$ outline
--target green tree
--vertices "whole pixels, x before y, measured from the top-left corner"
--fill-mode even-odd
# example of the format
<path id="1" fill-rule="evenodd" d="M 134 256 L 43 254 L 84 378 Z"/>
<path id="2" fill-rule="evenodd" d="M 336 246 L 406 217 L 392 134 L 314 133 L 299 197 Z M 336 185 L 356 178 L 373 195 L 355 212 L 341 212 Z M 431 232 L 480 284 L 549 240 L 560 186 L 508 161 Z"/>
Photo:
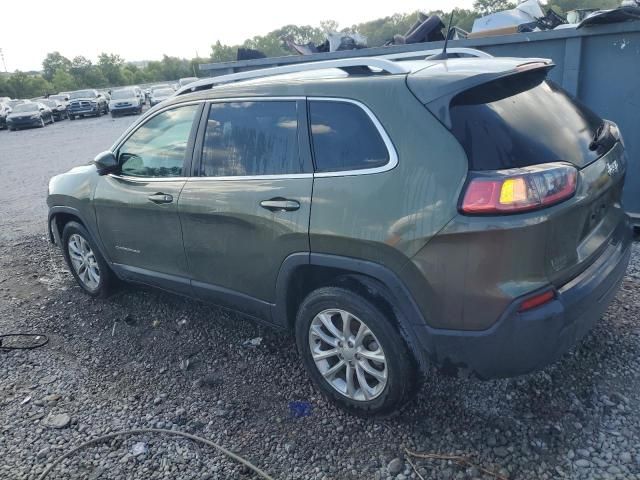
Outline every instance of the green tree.
<path id="1" fill-rule="evenodd" d="M 92 66 L 84 73 L 82 88 L 101 88 L 110 86 L 109 82 L 102 72 L 98 67 Z"/>
<path id="2" fill-rule="evenodd" d="M 14 98 L 15 95 L 11 86 L 8 82 L 9 76 L 7 75 L 0 74 L 0 96 L 7 96 L 13 98 Z"/>
<path id="3" fill-rule="evenodd" d="M 103 77 L 105 77 L 108 84 L 114 86 L 124 85 L 124 80 L 122 72 L 122 68 L 124 64 L 124 60 L 119 55 L 113 54 L 109 54 L 102 52 L 98 58 L 98 67 Z"/>
<path id="4" fill-rule="evenodd" d="M 41 75 L 37 75 L 29 78 L 28 86 L 29 90 L 28 97 L 45 96 L 54 93 L 52 85 Z"/>
<path id="5" fill-rule="evenodd" d="M 75 81 L 79 88 L 83 88 L 88 85 L 86 79 L 92 67 L 92 62 L 84 56 L 77 56 L 73 58 L 71 66 L 70 65 L 69 73 L 73 76 Z"/>
<path id="6" fill-rule="evenodd" d="M 236 49 L 233 47 L 227 45 L 223 45 L 219 40 L 211 46 L 211 56 L 210 54 L 211 61 L 220 63 L 230 61 L 236 60 Z"/>
<path id="7" fill-rule="evenodd" d="M 67 58 L 62 55 L 57 51 L 50 53 L 48 53 L 42 63 L 43 69 L 43 76 L 46 80 L 51 81 L 58 70 L 69 71 L 71 65 L 71 61 Z"/>
<path id="8" fill-rule="evenodd" d="M 192 76 L 193 72 L 190 70 L 189 63 L 187 60 L 165 55 L 161 61 L 161 80 L 173 80 L 185 77 Z"/>
<path id="9" fill-rule="evenodd" d="M 320 21 L 320 29 L 321 29 L 323 33 L 328 33 L 335 32 L 339 31 L 339 23 L 333 20 L 322 20 L 324 21 Z"/>
<path id="10" fill-rule="evenodd" d="M 13 98 L 27 98 L 30 92 L 29 87 L 29 77 L 23 72 L 18 70 L 10 76 L 7 82 L 9 88 L 13 94 Z"/>
<path id="11" fill-rule="evenodd" d="M 52 85 L 55 92 L 68 91 L 74 90 L 78 88 L 78 85 L 74 77 L 69 73 L 63 70 L 57 70 L 54 75 L 52 81 Z"/>

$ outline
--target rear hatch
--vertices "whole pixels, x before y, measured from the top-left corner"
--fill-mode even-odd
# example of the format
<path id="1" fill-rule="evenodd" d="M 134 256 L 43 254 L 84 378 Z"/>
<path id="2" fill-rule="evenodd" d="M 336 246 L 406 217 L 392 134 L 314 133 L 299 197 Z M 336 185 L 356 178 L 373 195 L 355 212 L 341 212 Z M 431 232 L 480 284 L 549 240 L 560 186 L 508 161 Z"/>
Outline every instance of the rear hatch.
<path id="1" fill-rule="evenodd" d="M 566 283 L 590 265 L 604 249 L 616 229 L 625 218 L 621 203 L 626 163 L 624 150 L 616 125 L 603 120 L 546 78 L 551 63 L 543 61 L 507 59 L 486 60 L 488 67 L 483 71 L 479 60 L 459 59 L 441 64 L 453 63 L 445 70 L 452 74 L 448 85 L 442 79 L 442 75 L 434 70 L 437 90 L 445 95 L 436 95 L 428 88 L 429 68 L 408 78 L 408 84 L 414 93 L 450 130 L 465 150 L 469 163 L 470 176 L 492 172 L 517 172 L 559 162 L 573 165 L 577 170 L 577 183 L 574 195 L 558 204 L 543 209 L 547 232 L 545 270 L 550 281 L 557 286 Z M 472 67 L 464 67 L 464 61 L 473 61 Z"/>

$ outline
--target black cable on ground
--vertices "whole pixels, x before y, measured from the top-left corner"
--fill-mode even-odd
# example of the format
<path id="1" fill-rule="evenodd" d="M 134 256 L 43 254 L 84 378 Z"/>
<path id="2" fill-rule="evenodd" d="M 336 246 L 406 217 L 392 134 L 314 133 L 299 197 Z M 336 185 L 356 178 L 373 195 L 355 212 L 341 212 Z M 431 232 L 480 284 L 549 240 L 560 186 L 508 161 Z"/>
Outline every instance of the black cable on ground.
<path id="1" fill-rule="evenodd" d="M 45 470 L 38 478 L 38 480 L 44 480 L 52 470 L 57 465 L 80 450 L 94 444 L 120 436 L 126 436 L 149 433 L 157 433 L 181 436 L 197 442 L 203 443 L 216 449 L 232 459 L 246 466 L 262 478 L 268 480 L 275 480 L 271 476 L 260 469 L 247 460 L 217 444 L 201 437 L 183 432 L 165 429 L 148 428 L 146 429 L 138 429 L 128 430 L 107 434 L 87 441 L 76 447 L 65 454 L 59 457 L 50 465 Z"/>
<path id="2" fill-rule="evenodd" d="M 39 334 L 11 333 L 13 334 L 6 334 L 0 335 L 0 350 L 29 350 L 39 348 L 45 346 L 49 342 L 49 338 L 45 335 Z M 31 339 L 35 340 L 32 343 L 24 345 L 4 345 L 3 339 Z"/>

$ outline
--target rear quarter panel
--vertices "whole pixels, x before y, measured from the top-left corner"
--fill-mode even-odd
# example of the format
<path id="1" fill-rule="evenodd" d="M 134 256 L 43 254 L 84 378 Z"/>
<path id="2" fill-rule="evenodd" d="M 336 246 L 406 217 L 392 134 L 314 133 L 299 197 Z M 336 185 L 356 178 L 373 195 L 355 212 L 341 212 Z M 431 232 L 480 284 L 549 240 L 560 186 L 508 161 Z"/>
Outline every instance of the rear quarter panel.
<path id="1" fill-rule="evenodd" d="M 393 169 L 383 173 L 330 177 L 315 177 L 314 184 L 310 228 L 310 246 L 312 252 L 346 256 L 379 263 L 399 275 L 405 263 L 456 215 L 458 195 L 466 177 L 467 167 L 466 155 L 456 140 L 409 91 L 403 78 L 370 78 L 360 81 L 338 82 L 325 82 L 312 96 L 346 97 L 359 101 L 367 106 L 379 120 L 393 143 L 398 156 L 398 165 Z M 407 285 L 414 295 L 428 295 L 428 278 L 415 278 L 412 285 Z"/>

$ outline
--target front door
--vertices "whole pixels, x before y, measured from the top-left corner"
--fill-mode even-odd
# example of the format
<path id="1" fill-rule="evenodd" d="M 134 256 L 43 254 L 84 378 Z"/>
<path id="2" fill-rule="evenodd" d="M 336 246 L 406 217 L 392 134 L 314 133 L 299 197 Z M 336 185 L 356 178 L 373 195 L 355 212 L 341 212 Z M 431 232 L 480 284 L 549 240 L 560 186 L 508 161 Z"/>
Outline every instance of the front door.
<path id="1" fill-rule="evenodd" d="M 275 282 L 282 262 L 289 254 L 309 251 L 308 233 L 313 177 L 306 130 L 306 108 L 303 101 L 292 99 L 213 102 L 209 109 L 202 145 L 195 149 L 200 160 L 196 166 L 196 175 L 188 180 L 180 197 L 179 206 L 185 249 L 195 292 L 204 298 L 234 307 L 259 317 L 275 302 Z"/>
<path id="2" fill-rule="evenodd" d="M 192 129 L 201 107 L 197 105 L 185 105 L 161 112 L 149 119 L 133 132 L 118 148 L 116 154 L 120 164 L 119 172 L 101 177 L 95 191 L 94 202 L 101 239 L 116 268 L 128 278 L 171 287 L 167 282 L 182 283 L 185 291 L 189 292 L 188 275 L 178 212 L 178 199 L 186 181 L 186 173 L 191 157 L 193 141 Z"/>

